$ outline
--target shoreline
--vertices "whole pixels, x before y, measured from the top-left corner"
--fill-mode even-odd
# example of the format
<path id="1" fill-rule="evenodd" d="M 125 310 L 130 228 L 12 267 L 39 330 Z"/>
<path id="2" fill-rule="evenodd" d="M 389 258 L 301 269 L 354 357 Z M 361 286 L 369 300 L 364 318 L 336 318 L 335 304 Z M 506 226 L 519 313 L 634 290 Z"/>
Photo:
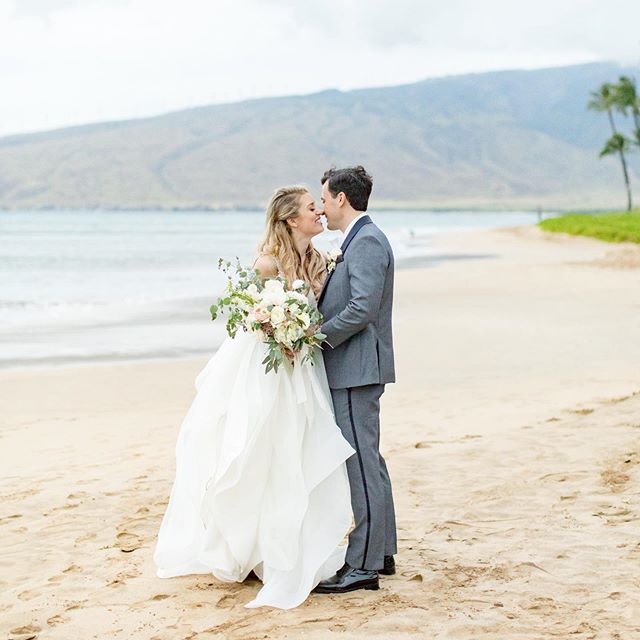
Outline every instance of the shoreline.
<path id="1" fill-rule="evenodd" d="M 81 325 L 74 327 L 62 325 L 58 328 L 38 328 L 50 340 L 56 335 L 65 336 L 70 333 L 90 335 L 93 329 L 125 332 L 143 329 L 150 326 L 167 329 L 168 335 L 173 335 L 179 327 L 187 333 L 198 331 L 201 341 L 212 340 L 214 347 L 205 344 L 191 348 L 173 348 L 151 347 L 143 354 L 128 353 L 122 354 L 93 354 L 86 356 L 65 355 L 25 359 L 19 358 L 0 360 L 0 372 L 24 370 L 39 370 L 51 368 L 123 363 L 192 358 L 212 356 L 219 347 L 226 335 L 221 320 L 212 326 L 209 321 L 202 321 L 208 314 L 208 305 L 217 297 L 213 293 L 210 299 L 202 296 L 196 298 L 180 299 L 174 308 L 168 307 L 164 317 L 150 317 L 144 308 L 143 314 L 133 320 L 126 315 L 98 325 Z M 447 250 L 446 243 L 435 236 L 424 238 L 416 237 L 414 247 L 423 251 L 418 255 L 401 257 L 396 260 L 396 271 L 400 273 L 408 270 L 437 268 L 449 262 L 482 260 L 496 256 L 466 252 L 452 252 Z M 474 228 L 452 231 L 444 231 L 437 234 L 445 237 L 477 233 Z M 198 312 L 197 302 L 201 303 L 202 314 Z M 429 242 L 436 237 L 434 245 Z"/>
<path id="2" fill-rule="evenodd" d="M 74 360 L 53 363 L 49 360 L 35 364 L 25 364 L 21 361 L 0 368 L 0 378 L 4 374 L 57 371 L 73 370 L 77 368 L 88 369 L 95 367 L 115 366 L 122 365 L 189 361 L 203 360 L 214 355 L 218 348 L 206 351 L 173 355 L 169 356 L 160 354 L 156 355 L 143 355 L 139 357 L 128 356 L 120 358 L 107 356 L 103 358 L 91 356 L 84 361 Z"/>

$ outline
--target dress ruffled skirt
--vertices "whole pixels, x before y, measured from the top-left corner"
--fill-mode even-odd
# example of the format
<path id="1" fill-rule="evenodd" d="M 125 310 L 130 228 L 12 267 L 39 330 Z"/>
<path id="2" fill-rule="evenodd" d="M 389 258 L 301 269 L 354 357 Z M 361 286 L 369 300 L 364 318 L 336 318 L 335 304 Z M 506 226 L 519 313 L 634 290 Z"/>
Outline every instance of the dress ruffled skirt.
<path id="1" fill-rule="evenodd" d="M 343 539 L 352 522 L 350 494 L 345 461 L 354 452 L 335 423 L 322 358 L 317 356 L 314 363 L 281 366 L 277 373 L 264 371 L 265 345 L 252 334 L 239 332 L 235 339 L 227 338 L 196 379 L 197 394 L 181 426 L 176 448 L 176 475 L 154 555 L 160 578 L 209 572 L 222 581 L 242 581 L 252 569 L 262 578 L 263 587 L 247 607 L 269 606 L 287 609 L 300 605 L 319 581 L 332 575 L 344 563 Z"/>

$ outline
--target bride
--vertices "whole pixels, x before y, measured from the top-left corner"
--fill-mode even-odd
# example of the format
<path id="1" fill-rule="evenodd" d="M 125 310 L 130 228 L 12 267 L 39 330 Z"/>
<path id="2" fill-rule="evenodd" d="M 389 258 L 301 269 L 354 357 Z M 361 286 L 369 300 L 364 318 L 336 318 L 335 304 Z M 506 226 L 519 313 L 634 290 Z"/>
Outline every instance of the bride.
<path id="1" fill-rule="evenodd" d="M 335 423 L 322 357 L 318 351 L 313 363 L 308 361 L 265 373 L 265 345 L 252 333 L 238 332 L 235 338 L 227 338 L 196 379 L 197 394 L 181 426 L 176 447 L 176 474 L 168 506 L 159 531 L 154 558 L 160 578 L 197 573 L 211 573 L 220 580 L 241 582 L 254 570 L 264 585 L 247 607 L 269 606 L 287 609 L 300 605 L 319 581 L 334 574 L 345 563 L 342 542 L 352 523 L 350 495 L 345 462 L 354 452 Z M 312 246 L 312 238 L 322 232 L 321 215 L 305 187 L 284 187 L 274 193 L 267 210 L 266 231 L 254 267 L 264 279 L 281 275 L 290 283 L 299 278 L 310 284 L 312 299 L 319 295 L 327 272 L 324 257 Z"/>

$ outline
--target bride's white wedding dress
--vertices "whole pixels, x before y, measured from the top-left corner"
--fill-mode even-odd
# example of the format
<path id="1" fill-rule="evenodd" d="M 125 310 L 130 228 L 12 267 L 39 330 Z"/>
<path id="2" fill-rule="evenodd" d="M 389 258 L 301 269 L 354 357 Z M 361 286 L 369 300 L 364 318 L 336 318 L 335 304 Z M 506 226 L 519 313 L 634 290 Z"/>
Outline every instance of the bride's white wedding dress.
<path id="1" fill-rule="evenodd" d="M 197 394 L 183 422 L 176 446 L 176 475 L 154 555 L 160 578 L 197 573 L 211 573 L 222 581 L 242 581 L 252 569 L 263 579 L 263 587 L 247 607 L 270 606 L 286 609 L 301 604 L 320 580 L 332 576 L 344 561 L 343 538 L 350 528 L 352 516 L 345 460 L 354 452 L 335 423 L 322 357 L 315 357 L 315 362 L 282 367 L 265 375 L 265 345 L 250 333 L 239 332 L 234 339 L 227 338 L 196 379 Z"/>

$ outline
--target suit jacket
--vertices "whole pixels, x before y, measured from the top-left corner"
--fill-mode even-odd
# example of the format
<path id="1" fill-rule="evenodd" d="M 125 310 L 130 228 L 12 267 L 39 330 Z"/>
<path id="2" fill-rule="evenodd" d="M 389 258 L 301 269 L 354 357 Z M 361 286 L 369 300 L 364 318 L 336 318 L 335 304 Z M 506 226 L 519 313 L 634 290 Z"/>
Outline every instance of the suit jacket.
<path id="1" fill-rule="evenodd" d="M 321 330 L 327 337 L 323 347 L 323 355 L 330 388 L 345 388 L 395 382 L 395 375 L 392 330 L 392 315 L 394 272 L 394 256 L 390 245 L 385 235 L 371 220 L 368 215 L 358 220 L 341 246 L 342 255 L 334 270 L 329 274 L 319 298 L 318 306 L 325 319 Z"/>

